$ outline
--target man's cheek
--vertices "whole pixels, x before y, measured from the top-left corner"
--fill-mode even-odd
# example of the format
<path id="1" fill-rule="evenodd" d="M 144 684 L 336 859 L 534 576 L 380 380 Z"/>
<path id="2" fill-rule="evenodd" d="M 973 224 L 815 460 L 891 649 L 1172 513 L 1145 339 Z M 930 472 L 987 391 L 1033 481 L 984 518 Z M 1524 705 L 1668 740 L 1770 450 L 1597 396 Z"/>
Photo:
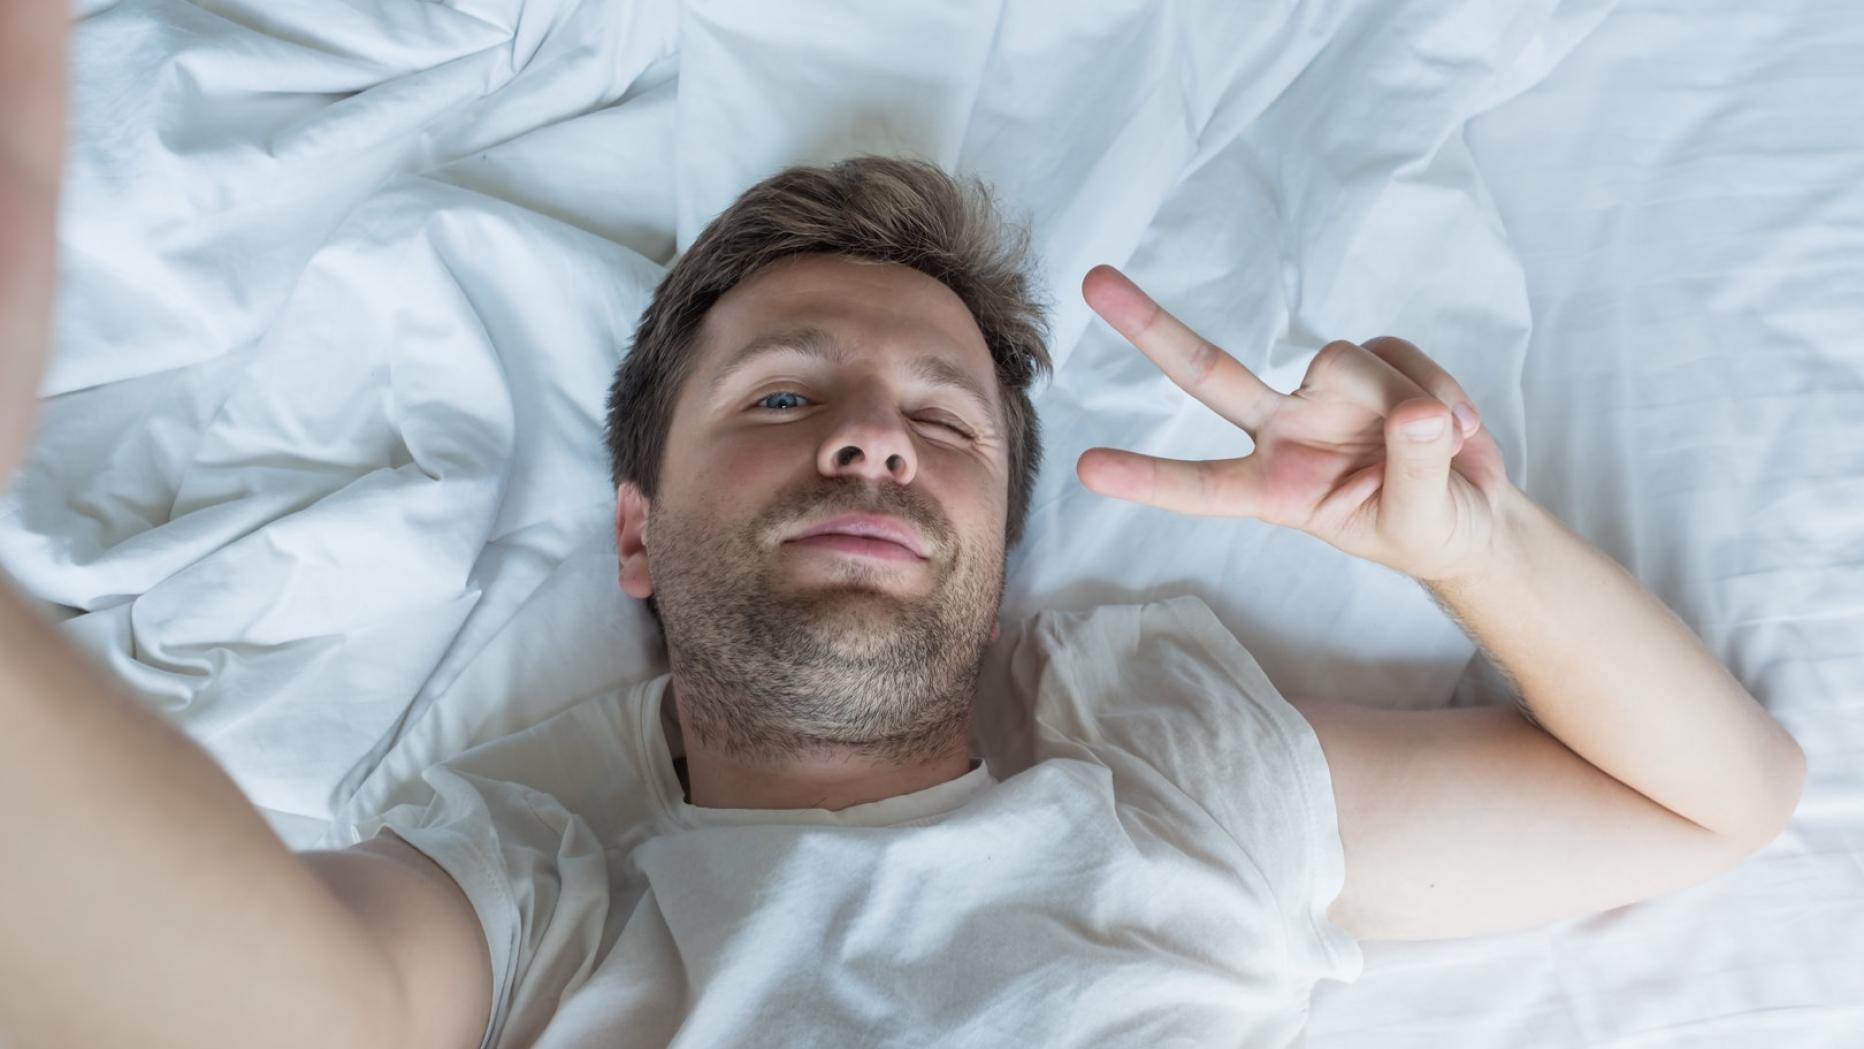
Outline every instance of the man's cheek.
<path id="1" fill-rule="evenodd" d="M 707 507 L 711 509 L 726 509 L 726 499 L 748 506 L 767 504 L 772 489 L 778 486 L 779 479 L 797 474 L 798 463 L 808 464 L 807 450 L 788 450 L 787 442 L 773 441 L 735 441 L 728 447 L 720 447 L 693 476 L 699 480 L 711 501 Z"/>

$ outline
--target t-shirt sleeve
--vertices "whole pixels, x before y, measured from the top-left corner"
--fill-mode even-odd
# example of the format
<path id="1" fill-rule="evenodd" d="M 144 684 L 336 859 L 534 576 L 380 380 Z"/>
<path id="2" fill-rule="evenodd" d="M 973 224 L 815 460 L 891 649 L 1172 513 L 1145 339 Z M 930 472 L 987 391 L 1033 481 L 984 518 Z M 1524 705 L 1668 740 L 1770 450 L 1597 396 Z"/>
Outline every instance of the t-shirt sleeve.
<path id="1" fill-rule="evenodd" d="M 1187 837 L 1180 843 L 1188 853 L 1211 855 L 1197 835 L 1223 834 L 1248 859 L 1239 875 L 1263 882 L 1280 913 L 1291 981 L 1305 987 L 1322 978 L 1351 983 L 1361 974 L 1364 958 L 1357 942 L 1325 913 L 1344 887 L 1345 865 L 1331 775 L 1315 732 L 1269 680 L 1254 658 L 1200 598 L 1187 596 L 1139 605 L 1108 605 L 1082 612 L 1045 612 L 1031 618 L 1010 659 L 1016 689 L 1032 696 L 1036 734 L 1051 749 L 1082 746 L 1114 770 L 1116 796 L 1164 816 L 1149 823 Z"/>
<path id="2" fill-rule="evenodd" d="M 426 770 L 421 777 L 434 793 L 424 805 L 405 803 L 355 825 L 354 836 L 363 841 L 386 829 L 443 867 L 469 899 L 485 935 L 492 965 L 491 1011 L 480 1049 L 532 1044 L 550 1009 L 513 1008 L 531 1002 L 554 1001 L 585 978 L 593 962 L 588 948 L 599 936 L 606 918 L 610 888 L 604 850 L 586 821 L 568 811 L 553 795 L 507 778 L 510 770 L 534 764 L 550 734 L 566 726 L 548 721 L 522 733 L 488 742 Z"/>

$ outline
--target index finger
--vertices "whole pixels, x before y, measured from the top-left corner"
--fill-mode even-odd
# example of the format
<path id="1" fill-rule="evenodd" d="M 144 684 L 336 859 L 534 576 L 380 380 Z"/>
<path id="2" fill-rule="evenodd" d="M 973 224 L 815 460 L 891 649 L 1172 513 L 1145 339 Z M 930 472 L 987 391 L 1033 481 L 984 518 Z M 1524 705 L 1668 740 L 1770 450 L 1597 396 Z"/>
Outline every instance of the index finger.
<path id="1" fill-rule="evenodd" d="M 1083 298 L 1111 326 L 1147 356 L 1174 384 L 1253 437 L 1284 395 L 1266 385 L 1243 364 L 1184 325 L 1114 267 L 1103 264 L 1089 270 L 1082 283 Z"/>

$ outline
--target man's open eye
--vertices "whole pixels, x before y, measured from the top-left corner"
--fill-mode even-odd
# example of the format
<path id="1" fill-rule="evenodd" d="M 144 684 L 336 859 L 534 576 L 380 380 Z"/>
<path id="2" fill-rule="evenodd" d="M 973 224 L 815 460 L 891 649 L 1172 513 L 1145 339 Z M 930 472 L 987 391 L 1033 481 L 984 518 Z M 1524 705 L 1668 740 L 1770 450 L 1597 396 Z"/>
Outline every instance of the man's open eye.
<path id="1" fill-rule="evenodd" d="M 765 402 L 775 398 L 790 398 L 800 401 L 807 401 L 808 399 L 791 391 L 775 391 L 761 397 L 754 403 L 754 407 L 763 407 L 770 412 L 784 410 L 765 406 Z M 956 423 L 934 417 L 924 417 L 922 421 L 945 428 L 968 440 L 974 439 L 973 434 Z"/>
<path id="2" fill-rule="evenodd" d="M 777 391 L 763 396 L 759 398 L 757 405 L 761 406 L 763 402 L 772 398 L 783 397 L 793 398 L 799 400 L 807 400 L 799 395 L 789 391 Z"/>

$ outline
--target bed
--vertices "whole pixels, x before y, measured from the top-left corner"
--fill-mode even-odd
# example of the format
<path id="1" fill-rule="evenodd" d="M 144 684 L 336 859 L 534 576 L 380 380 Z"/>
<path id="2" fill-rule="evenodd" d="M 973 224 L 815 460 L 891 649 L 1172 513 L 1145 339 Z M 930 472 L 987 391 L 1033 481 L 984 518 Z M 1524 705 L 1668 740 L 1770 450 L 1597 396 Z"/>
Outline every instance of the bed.
<path id="1" fill-rule="evenodd" d="M 1414 581 L 1261 522 L 1185 517 L 1093 496 L 1073 476 L 1074 459 L 1098 444 L 1187 459 L 1242 455 L 1249 439 L 1176 388 L 1079 300 L 1086 269 L 1113 262 L 1182 319 L 1285 392 L 1325 341 L 1401 334 L 1444 364 L 1473 395 L 1518 485 L 1667 601 L 1806 748 L 1810 777 L 1796 821 L 1769 849 L 1709 884 L 1521 935 L 1367 945 L 1362 978 L 1316 988 L 1307 1038 L 1314 1049 L 1855 1046 L 1864 1043 L 1864 172 L 1864 15 L 1844 5 L 1620 2 L 1032 5 L 964 1 L 851 15 L 843 4 L 560 0 L 74 1 L 68 161 L 59 225 L 60 285 L 37 444 L 0 506 L 0 562 L 92 653 L 211 752 L 292 848 L 340 848 L 353 821 L 420 797 L 427 765 L 667 668 L 645 609 L 618 592 L 601 402 L 634 321 L 666 266 L 740 190 L 783 166 L 869 152 L 913 154 L 985 180 L 1032 233 L 1051 300 L 1055 375 L 1035 391 L 1047 452 L 1023 544 L 1011 554 L 1003 617 L 1197 594 L 1244 643 L 1283 693 L 1406 709 L 1508 702 L 1497 672 Z"/>

